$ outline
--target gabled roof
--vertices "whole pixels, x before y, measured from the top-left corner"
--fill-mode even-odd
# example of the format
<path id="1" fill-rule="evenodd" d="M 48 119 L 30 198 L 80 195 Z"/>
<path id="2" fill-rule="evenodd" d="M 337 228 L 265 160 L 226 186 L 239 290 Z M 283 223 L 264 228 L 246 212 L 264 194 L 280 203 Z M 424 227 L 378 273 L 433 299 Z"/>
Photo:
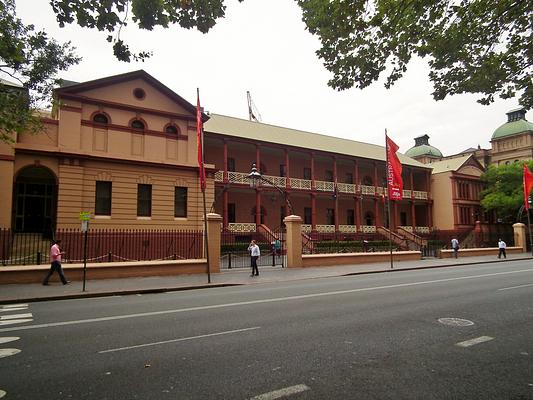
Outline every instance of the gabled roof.
<path id="1" fill-rule="evenodd" d="M 264 142 L 275 143 L 281 145 L 321 151 L 382 161 L 386 161 L 386 155 L 384 146 L 371 144 L 314 133 L 272 125 L 211 113 L 209 121 L 205 123 L 204 127 L 205 131 L 217 134 L 243 138 L 259 142 Z M 398 153 L 401 164 L 423 168 L 430 168 L 432 167 L 421 163 L 402 154 Z"/>
<path id="2" fill-rule="evenodd" d="M 447 172 L 456 172 L 465 165 L 472 162 L 476 164 L 482 170 L 484 170 L 483 166 L 477 161 L 473 154 L 466 154 L 466 155 L 459 157 L 452 158 L 443 160 L 429 164 L 433 169 L 432 174 L 435 174 Z"/>
<path id="3" fill-rule="evenodd" d="M 138 79 L 144 80 L 151 85 L 187 110 L 192 114 L 196 114 L 196 106 L 190 103 L 142 69 L 135 71 L 84 82 L 80 83 L 75 83 L 71 81 L 66 81 L 73 84 L 54 89 L 58 95 L 65 94 L 75 94 L 89 90 Z M 205 114 L 203 114 L 203 121 L 206 121 L 209 117 Z"/>

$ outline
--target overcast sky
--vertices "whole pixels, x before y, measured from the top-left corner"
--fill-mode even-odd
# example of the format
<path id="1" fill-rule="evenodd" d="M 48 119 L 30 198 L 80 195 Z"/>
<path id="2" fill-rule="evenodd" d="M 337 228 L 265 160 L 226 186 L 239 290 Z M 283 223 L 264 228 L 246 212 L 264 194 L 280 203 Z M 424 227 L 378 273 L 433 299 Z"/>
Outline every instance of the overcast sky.
<path id="1" fill-rule="evenodd" d="M 518 99 L 498 100 L 490 107 L 477 104 L 475 95 L 459 95 L 437 103 L 431 98 L 432 87 L 427 76 L 428 66 L 422 59 L 409 64 L 407 75 L 387 91 L 379 81 L 365 90 L 355 89 L 337 92 L 326 85 L 331 76 L 315 54 L 320 42 L 306 30 L 301 18 L 301 11 L 294 0 L 246 0 L 242 3 L 232 0 L 227 0 L 226 18 L 220 20 L 210 32 L 205 34 L 176 27 L 150 31 L 141 31 L 130 26 L 122 30 L 122 37 L 134 51 L 153 50 L 153 56 L 143 63 L 125 63 L 117 61 L 112 54 L 111 45 L 105 41 L 106 33 L 70 26 L 59 28 L 47 0 L 16 0 L 18 17 L 46 31 L 60 41 L 71 41 L 84 60 L 60 76 L 66 79 L 81 82 L 140 69 L 145 70 L 178 94 L 195 105 L 196 99 L 196 87 L 200 88 L 201 102 L 206 111 L 248 119 L 246 91 L 250 92 L 264 123 L 376 144 L 384 145 L 384 128 L 404 152 L 413 146 L 415 137 L 425 134 L 430 135 L 430 143 L 448 156 L 470 147 L 490 148 L 490 139 L 494 130 L 506 121 L 506 112 L 518 106 Z"/>

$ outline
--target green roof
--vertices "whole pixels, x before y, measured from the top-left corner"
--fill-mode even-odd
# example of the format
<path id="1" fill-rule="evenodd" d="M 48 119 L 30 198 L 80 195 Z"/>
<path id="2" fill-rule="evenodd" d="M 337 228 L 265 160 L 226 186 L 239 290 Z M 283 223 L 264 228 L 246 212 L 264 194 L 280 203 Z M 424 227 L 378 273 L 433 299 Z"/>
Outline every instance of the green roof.
<path id="1" fill-rule="evenodd" d="M 443 156 L 441 152 L 436 148 L 433 146 L 426 144 L 421 145 L 415 146 L 407 150 L 405 153 L 406 156 L 411 157 L 428 156 L 439 157 L 439 158 Z"/>
<path id="2" fill-rule="evenodd" d="M 505 123 L 495 130 L 492 136 L 492 140 L 501 138 L 528 131 L 533 131 L 533 123 L 530 122 L 524 119 L 521 119 L 510 122 Z"/>

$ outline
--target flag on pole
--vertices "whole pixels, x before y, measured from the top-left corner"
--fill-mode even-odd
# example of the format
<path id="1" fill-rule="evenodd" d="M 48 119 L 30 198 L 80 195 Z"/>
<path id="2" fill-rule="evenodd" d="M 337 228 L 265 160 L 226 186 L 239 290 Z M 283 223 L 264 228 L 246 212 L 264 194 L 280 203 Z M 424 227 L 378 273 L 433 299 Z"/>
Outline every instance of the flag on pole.
<path id="1" fill-rule="evenodd" d="M 390 200 L 402 200 L 403 196 L 402 165 L 396 154 L 399 148 L 386 134 L 386 144 L 387 166 L 387 181 L 388 195 Z"/>
<path id="2" fill-rule="evenodd" d="M 524 163 L 523 183 L 524 195 L 524 206 L 526 210 L 529 210 L 529 204 L 528 200 L 531 192 L 531 190 L 533 187 L 533 175 L 526 164 Z"/>
<path id="3" fill-rule="evenodd" d="M 197 155 L 199 170 L 199 178 L 200 188 L 205 191 L 206 185 L 206 178 L 203 160 L 203 132 L 202 113 L 200 105 L 199 93 L 199 89 L 197 87 L 197 111 L 196 115 L 197 123 L 197 135 L 198 155 Z"/>

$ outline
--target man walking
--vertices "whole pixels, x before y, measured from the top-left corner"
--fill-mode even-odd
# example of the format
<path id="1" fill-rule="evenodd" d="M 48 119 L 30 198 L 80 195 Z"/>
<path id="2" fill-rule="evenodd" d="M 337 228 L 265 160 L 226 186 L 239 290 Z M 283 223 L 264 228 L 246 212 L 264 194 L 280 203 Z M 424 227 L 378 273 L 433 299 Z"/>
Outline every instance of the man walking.
<path id="1" fill-rule="evenodd" d="M 458 258 L 459 243 L 457 239 L 456 238 L 452 238 L 451 243 L 451 245 L 453 252 L 455 258 Z"/>
<path id="2" fill-rule="evenodd" d="M 51 265 L 50 269 L 48 273 L 44 279 L 42 285 L 48 285 L 49 279 L 55 271 L 57 271 L 64 286 L 65 285 L 71 282 L 65 278 L 62 268 L 61 262 L 62 256 L 66 252 L 62 252 L 59 246 L 62 240 L 54 240 L 50 250 L 50 257 Z"/>
<path id="3" fill-rule="evenodd" d="M 248 248 L 249 253 L 250 251 L 251 258 L 251 262 L 252 272 L 251 276 L 258 276 L 259 274 L 258 270 L 257 261 L 260 255 L 260 250 L 258 245 L 257 245 L 255 240 L 252 240 Z"/>
<path id="4" fill-rule="evenodd" d="M 505 257 L 506 259 L 506 243 L 500 238 L 498 242 L 499 253 L 498 254 L 498 259 L 500 259 L 503 254 L 504 259 Z"/>

